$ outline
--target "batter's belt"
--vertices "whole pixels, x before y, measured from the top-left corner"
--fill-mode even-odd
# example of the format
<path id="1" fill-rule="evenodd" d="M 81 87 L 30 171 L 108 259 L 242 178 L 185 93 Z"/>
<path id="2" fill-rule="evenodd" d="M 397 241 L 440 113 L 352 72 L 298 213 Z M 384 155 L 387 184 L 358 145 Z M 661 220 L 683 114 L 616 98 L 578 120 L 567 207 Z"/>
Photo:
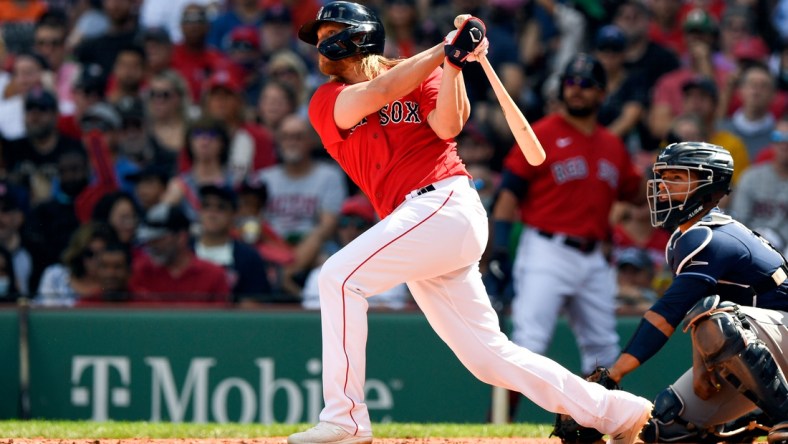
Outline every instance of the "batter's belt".
<path id="1" fill-rule="evenodd" d="M 588 239 L 584 238 L 549 232 L 542 230 L 537 230 L 537 233 L 541 236 L 550 239 L 554 239 L 562 243 L 567 246 L 586 254 L 593 252 L 596 248 L 598 241 L 594 239 Z"/>

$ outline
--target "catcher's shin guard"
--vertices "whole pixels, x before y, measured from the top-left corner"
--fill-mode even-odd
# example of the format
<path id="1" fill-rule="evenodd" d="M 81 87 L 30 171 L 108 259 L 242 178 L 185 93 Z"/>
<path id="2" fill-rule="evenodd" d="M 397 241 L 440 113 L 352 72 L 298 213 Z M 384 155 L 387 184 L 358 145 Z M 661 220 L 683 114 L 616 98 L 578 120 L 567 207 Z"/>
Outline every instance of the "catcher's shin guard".
<path id="1" fill-rule="evenodd" d="M 733 311 L 712 312 L 710 316 L 697 322 L 693 327 L 693 345 L 699 352 L 707 368 L 714 368 L 741 393 L 749 399 L 774 421 L 788 421 L 788 383 L 783 373 L 777 364 L 771 352 L 750 328 L 749 321 L 736 308 Z"/>
<path id="2" fill-rule="evenodd" d="M 720 440 L 715 437 L 710 437 L 707 432 L 684 420 L 680 416 L 684 410 L 684 403 L 670 386 L 660 392 L 654 400 L 654 408 L 652 417 L 643 429 L 641 437 L 645 443 L 672 442 L 681 443 L 715 443 Z"/>

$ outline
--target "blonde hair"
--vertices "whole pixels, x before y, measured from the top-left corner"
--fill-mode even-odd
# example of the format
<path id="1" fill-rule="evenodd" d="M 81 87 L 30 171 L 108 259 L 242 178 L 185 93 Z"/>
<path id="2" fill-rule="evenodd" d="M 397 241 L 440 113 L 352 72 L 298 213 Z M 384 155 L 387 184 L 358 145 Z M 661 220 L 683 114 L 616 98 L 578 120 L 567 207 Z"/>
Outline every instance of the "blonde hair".
<path id="1" fill-rule="evenodd" d="M 390 59 L 380 55 L 372 54 L 362 58 L 360 68 L 364 76 L 369 80 L 371 80 L 403 61 L 403 59 Z"/>

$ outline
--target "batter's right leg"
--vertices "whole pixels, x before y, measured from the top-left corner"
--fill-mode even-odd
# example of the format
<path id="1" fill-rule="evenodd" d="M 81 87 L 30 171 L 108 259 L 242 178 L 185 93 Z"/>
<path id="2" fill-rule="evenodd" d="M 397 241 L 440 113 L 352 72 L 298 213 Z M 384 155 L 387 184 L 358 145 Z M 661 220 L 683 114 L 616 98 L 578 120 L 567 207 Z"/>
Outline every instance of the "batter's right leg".
<path id="1" fill-rule="evenodd" d="M 549 411 L 569 414 L 581 425 L 597 428 L 600 432 L 617 435 L 626 432 L 633 439 L 650 414 L 652 404 L 647 400 L 624 391 L 610 391 L 597 384 L 586 381 L 550 359 L 532 352 L 511 342 L 500 330 L 497 316 L 491 305 L 482 282 L 477 263 L 436 278 L 408 282 L 411 292 L 433 328 L 471 372 L 483 382 L 522 393 L 538 405 Z"/>

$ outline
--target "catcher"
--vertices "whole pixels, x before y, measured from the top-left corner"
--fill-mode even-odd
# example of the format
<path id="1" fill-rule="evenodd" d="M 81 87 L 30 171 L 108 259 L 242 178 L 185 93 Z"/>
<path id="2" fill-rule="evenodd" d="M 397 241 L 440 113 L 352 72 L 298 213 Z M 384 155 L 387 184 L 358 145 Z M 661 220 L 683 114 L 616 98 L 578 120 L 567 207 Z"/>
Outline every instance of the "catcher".
<path id="1" fill-rule="evenodd" d="M 755 437 L 767 434 L 769 444 L 788 443 L 788 384 L 785 377 L 788 366 L 785 351 L 788 347 L 788 271 L 785 258 L 762 237 L 719 210 L 716 205 L 729 191 L 734 166 L 730 153 L 720 146 L 698 142 L 683 142 L 667 146 L 659 155 L 653 168 L 655 178 L 647 183 L 652 225 L 675 230 L 666 248 L 666 259 L 676 277 L 663 297 L 650 308 L 619 358 L 610 369 L 597 372 L 607 384 L 615 384 L 659 351 L 679 325 L 692 336 L 693 364 L 678 380 L 656 396 L 652 417 L 639 435 L 646 442 L 751 442 Z M 594 442 L 599 435 L 593 430 L 575 427 L 571 418 L 558 418 L 554 433 L 565 442 Z"/>

